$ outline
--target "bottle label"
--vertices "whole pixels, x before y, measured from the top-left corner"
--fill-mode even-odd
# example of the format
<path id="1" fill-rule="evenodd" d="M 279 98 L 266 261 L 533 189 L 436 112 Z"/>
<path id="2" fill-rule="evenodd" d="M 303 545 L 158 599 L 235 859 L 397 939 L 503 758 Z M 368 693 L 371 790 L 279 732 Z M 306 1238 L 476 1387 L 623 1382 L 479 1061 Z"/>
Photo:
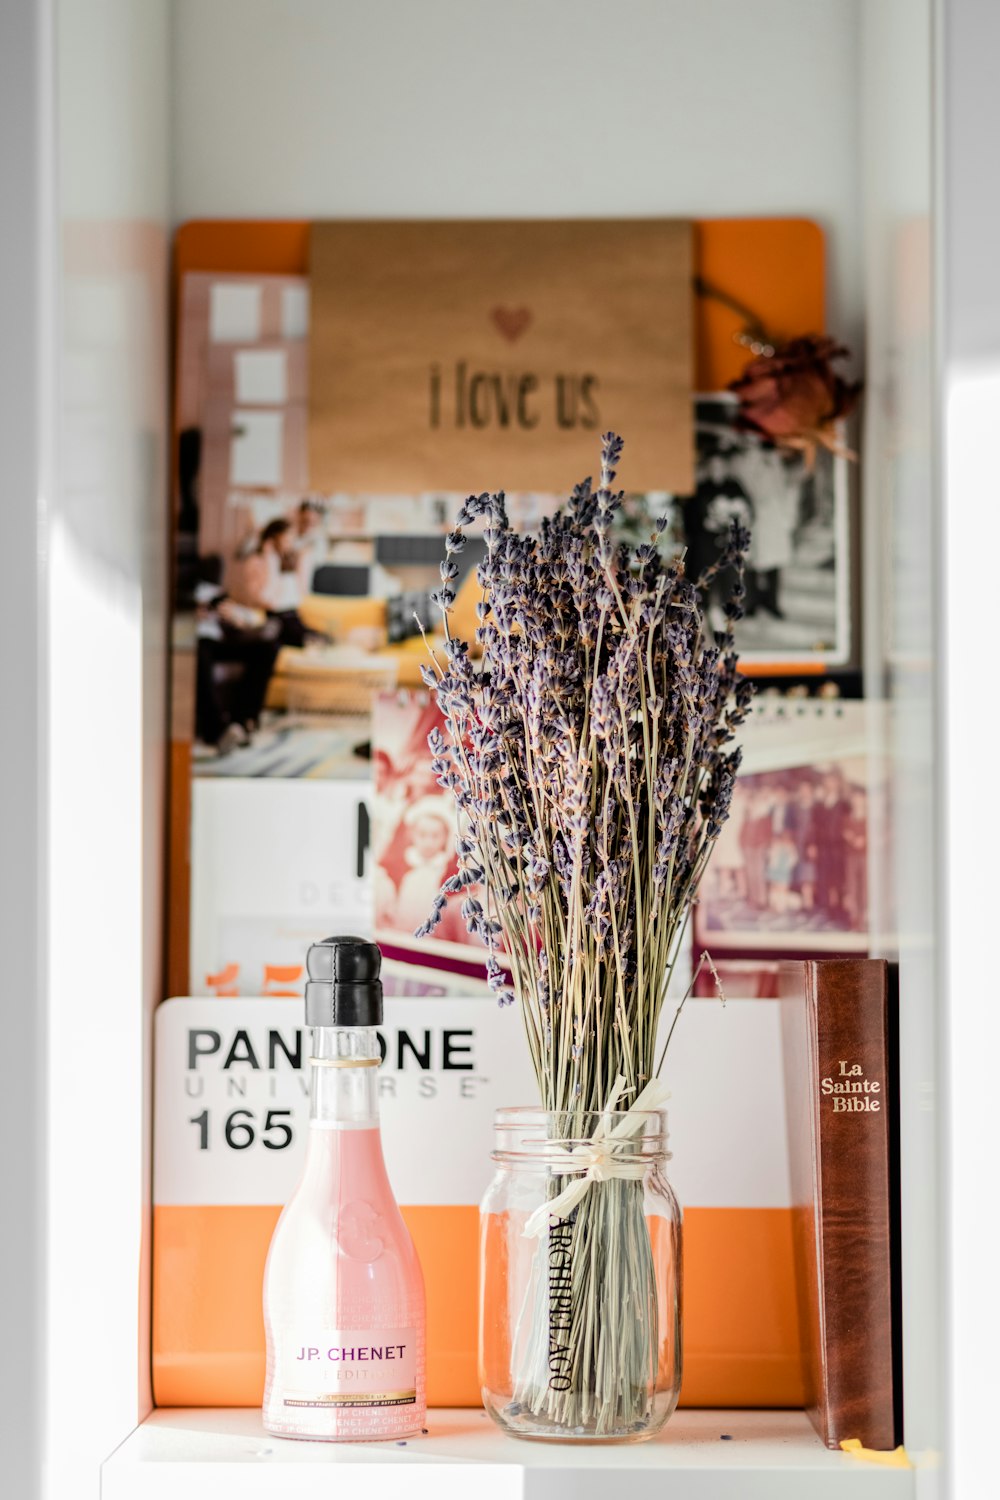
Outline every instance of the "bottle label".
<path id="1" fill-rule="evenodd" d="M 337 1409 L 398 1407 L 416 1404 L 417 1334 L 413 1327 L 375 1330 L 324 1330 L 308 1329 L 292 1335 L 285 1344 L 279 1364 L 283 1407 Z"/>

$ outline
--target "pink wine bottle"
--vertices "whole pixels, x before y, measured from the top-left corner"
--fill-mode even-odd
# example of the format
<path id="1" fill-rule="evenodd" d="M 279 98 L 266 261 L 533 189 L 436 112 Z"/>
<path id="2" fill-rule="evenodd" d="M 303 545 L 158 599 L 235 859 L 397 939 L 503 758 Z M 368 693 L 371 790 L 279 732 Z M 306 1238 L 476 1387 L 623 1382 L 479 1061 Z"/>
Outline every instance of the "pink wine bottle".
<path id="1" fill-rule="evenodd" d="M 356 1441 L 400 1438 L 420 1431 L 425 1422 L 425 1303 L 422 1273 L 412 1240 L 398 1209 L 384 1166 L 378 1117 L 377 1080 L 380 1052 L 377 1028 L 382 1019 L 381 956 L 377 945 L 354 937 L 334 937 L 309 948 L 305 1023 L 312 1028 L 309 1137 L 303 1177 L 274 1230 L 265 1272 L 264 1293 L 267 1369 L 263 1409 L 264 1427 L 272 1434 L 294 1438 Z"/>

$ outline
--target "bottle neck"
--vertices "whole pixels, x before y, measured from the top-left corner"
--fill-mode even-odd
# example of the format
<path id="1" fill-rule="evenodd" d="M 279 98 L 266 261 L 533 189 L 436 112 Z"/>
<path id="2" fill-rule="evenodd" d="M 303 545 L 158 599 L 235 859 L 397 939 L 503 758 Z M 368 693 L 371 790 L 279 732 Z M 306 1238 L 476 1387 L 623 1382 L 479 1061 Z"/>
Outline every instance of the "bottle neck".
<path id="1" fill-rule="evenodd" d="M 376 1028 L 360 1027 L 316 1027 L 311 1030 L 312 1044 L 310 1056 L 310 1124 L 321 1128 L 364 1129 L 378 1128 L 378 1065 L 382 1058 Z"/>

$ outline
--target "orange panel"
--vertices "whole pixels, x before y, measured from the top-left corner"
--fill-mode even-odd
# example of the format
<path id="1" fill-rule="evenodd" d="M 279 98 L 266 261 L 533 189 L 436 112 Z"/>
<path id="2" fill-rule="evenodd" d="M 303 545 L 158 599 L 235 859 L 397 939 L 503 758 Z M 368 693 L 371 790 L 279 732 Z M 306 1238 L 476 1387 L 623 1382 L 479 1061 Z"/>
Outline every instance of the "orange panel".
<path id="1" fill-rule="evenodd" d="M 227 220 L 204 220 L 185 223 L 177 231 L 174 243 L 174 274 L 176 286 L 187 271 L 215 271 L 242 274 L 305 275 L 307 268 L 309 221 Z"/>
<path id="2" fill-rule="evenodd" d="M 689 1406 L 778 1407 L 803 1405 L 804 1391 L 800 1358 L 791 1210 L 754 1208 L 691 1208 L 684 1214 L 684 1377 L 680 1404 Z"/>
<path id="3" fill-rule="evenodd" d="M 777 339 L 825 330 L 825 255 L 822 229 L 812 221 L 793 219 L 738 219 L 695 221 L 695 275 L 739 302 Z M 734 341 L 733 335 L 742 332 L 745 320 L 730 308 L 713 298 L 702 296 L 697 299 L 695 321 L 696 357 L 696 386 L 699 391 L 721 390 L 740 374 L 750 354 Z"/>
<path id="4" fill-rule="evenodd" d="M 261 1286 L 268 1244 L 280 1210 L 275 1207 L 159 1207 L 154 1210 L 153 1323 L 153 1374 L 155 1401 L 160 1405 L 258 1405 L 261 1399 L 264 1374 Z M 685 1291 L 683 1404 L 690 1406 L 793 1406 L 802 1405 L 790 1211 L 762 1209 L 690 1209 L 685 1215 L 684 1278 Z M 472 1206 L 424 1207 L 403 1208 L 424 1269 L 428 1310 L 428 1389 L 431 1405 L 478 1406 L 477 1307 L 478 1210 Z"/>
<path id="5" fill-rule="evenodd" d="M 478 1405 L 480 1400 L 478 1373 L 478 1286 L 479 1214 L 477 1206 L 404 1206 L 401 1211 L 411 1232 L 423 1269 L 427 1299 L 428 1396 L 429 1404 L 439 1406 Z"/>
<path id="6" fill-rule="evenodd" d="M 747 307 L 776 338 L 823 331 L 825 324 L 825 258 L 823 232 L 817 224 L 805 219 L 774 218 L 695 220 L 695 274 Z M 174 248 L 175 285 L 186 271 L 303 275 L 308 271 L 308 221 L 191 221 L 177 231 Z M 741 317 L 719 301 L 697 298 L 695 321 L 697 390 L 720 390 L 738 375 L 748 356 L 733 340 L 733 334 L 742 331 Z"/>
<path id="7" fill-rule="evenodd" d="M 267 1249 L 281 1209 L 270 1206 L 155 1207 L 154 1212 L 153 1320 L 153 1394 L 158 1405 L 258 1405 L 263 1395 L 264 1345 L 261 1292 Z M 476 1366 L 478 1211 L 475 1207 L 404 1207 L 403 1212 L 424 1268 L 428 1314 L 428 1388 L 432 1405 L 478 1405 L 479 1391 Z"/>
<path id="8" fill-rule="evenodd" d="M 160 1405 L 258 1405 L 262 1398 L 264 1366 L 261 1288 L 267 1249 L 280 1209 L 272 1206 L 154 1207 L 152 1356 L 154 1400 Z"/>

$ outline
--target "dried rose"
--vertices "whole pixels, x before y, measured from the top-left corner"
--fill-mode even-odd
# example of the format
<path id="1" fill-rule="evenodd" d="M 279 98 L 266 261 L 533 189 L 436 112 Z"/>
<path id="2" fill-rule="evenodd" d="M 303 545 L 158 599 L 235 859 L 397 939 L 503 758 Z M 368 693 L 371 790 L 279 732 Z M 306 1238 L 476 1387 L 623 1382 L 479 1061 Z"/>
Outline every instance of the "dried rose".
<path id="1" fill-rule="evenodd" d="M 801 451 L 811 465 L 818 447 L 840 452 L 835 424 L 853 410 L 863 385 L 845 381 L 833 368 L 834 361 L 848 357 L 849 351 L 827 336 L 807 335 L 777 346 L 773 353 L 758 356 L 749 361 L 741 376 L 728 387 L 740 398 L 739 426 L 758 433 L 780 447 Z"/>

